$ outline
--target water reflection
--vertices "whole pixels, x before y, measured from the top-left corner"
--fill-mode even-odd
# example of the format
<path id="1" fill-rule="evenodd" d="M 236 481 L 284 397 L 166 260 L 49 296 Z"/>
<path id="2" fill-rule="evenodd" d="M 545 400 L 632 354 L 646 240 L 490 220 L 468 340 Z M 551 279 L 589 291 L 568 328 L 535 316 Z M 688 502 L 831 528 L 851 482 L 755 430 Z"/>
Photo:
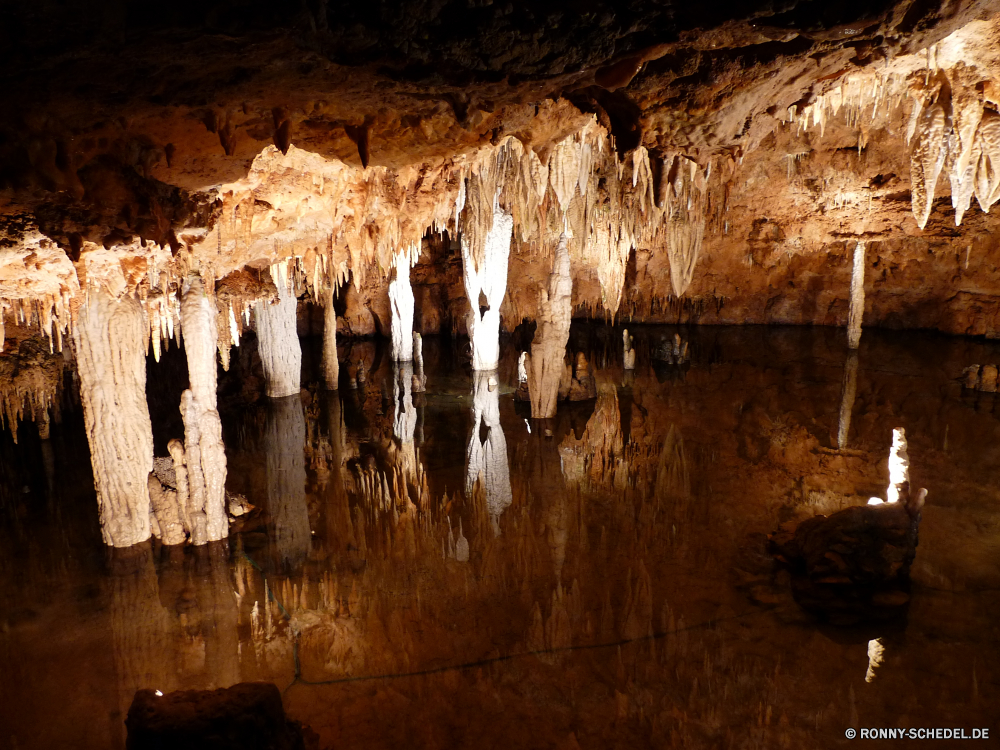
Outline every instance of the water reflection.
<path id="1" fill-rule="evenodd" d="M 347 371 L 366 361 L 361 387 L 328 393 L 320 387 L 225 418 L 232 486 L 258 508 L 237 523 L 228 545 L 170 550 L 155 545 L 106 563 L 98 531 L 84 523 L 95 502 L 66 483 L 45 501 L 48 460 L 29 430 L 0 449 L 0 670 L 0 713 L 20 747 L 115 747 L 132 690 L 139 686 L 170 690 L 263 679 L 280 686 L 290 714 L 315 728 L 323 745 L 522 746 L 836 747 L 848 726 L 893 724 L 902 716 L 928 724 L 980 726 L 997 699 L 1000 568 L 992 531 L 997 522 L 1000 421 L 979 402 L 966 403 L 954 378 L 969 361 L 995 361 L 989 346 L 926 337 L 886 338 L 872 331 L 851 366 L 837 331 L 688 330 L 691 360 L 660 373 L 650 353 L 675 333 L 632 328 L 637 367 L 625 388 L 620 330 L 574 339 L 597 381 L 595 401 L 560 404 L 556 419 L 525 424 L 524 406 L 515 402 L 517 352 L 505 353 L 498 373 L 469 375 L 448 342 L 426 340 L 427 393 L 414 392 L 414 369 L 392 364 L 370 341 L 348 355 Z M 873 632 L 823 626 L 803 611 L 765 549 L 765 536 L 781 525 L 864 502 L 887 485 L 886 453 L 893 426 L 906 426 L 915 483 L 929 486 L 908 620 Z M 52 460 L 59 477 L 90 466 L 53 425 Z M 66 718 L 45 723 L 41 707 L 58 704 Z M 97 731 L 86 724 L 92 715 L 106 716 Z M 933 662 L 933 682 L 921 671 Z"/>

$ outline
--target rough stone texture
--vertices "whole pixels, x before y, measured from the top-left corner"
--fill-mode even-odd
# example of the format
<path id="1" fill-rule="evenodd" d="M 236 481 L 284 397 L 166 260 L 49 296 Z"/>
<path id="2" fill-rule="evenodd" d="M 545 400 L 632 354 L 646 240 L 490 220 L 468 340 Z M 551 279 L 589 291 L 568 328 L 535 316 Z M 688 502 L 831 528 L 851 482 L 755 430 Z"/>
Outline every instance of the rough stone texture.
<path id="1" fill-rule="evenodd" d="M 565 234 L 556 248 L 555 256 L 547 290 L 542 291 L 539 302 L 539 321 L 530 355 L 525 361 L 527 380 L 531 401 L 532 418 L 550 418 L 555 415 L 556 405 L 565 368 L 564 363 L 571 319 L 571 304 L 572 282 Z"/>
<path id="2" fill-rule="evenodd" d="M 336 340 L 337 328 L 337 317 L 334 302 L 334 289 L 332 284 L 324 294 L 324 304 L 323 351 L 322 358 L 323 380 L 327 390 L 337 390 L 339 385 L 339 359 Z"/>
<path id="3" fill-rule="evenodd" d="M 389 283 L 388 292 L 390 303 L 392 353 L 394 360 L 398 362 L 410 362 L 413 358 L 413 331 L 414 297 L 410 281 L 411 254 L 407 251 L 402 251 L 394 257 L 394 279 Z"/>
<path id="4" fill-rule="evenodd" d="M 483 257 L 479 260 L 473 255 L 471 243 L 464 237 L 462 243 L 463 280 L 470 307 L 467 326 L 472 348 L 473 369 L 479 371 L 491 371 L 496 369 L 499 361 L 499 341 L 500 311 L 507 285 L 508 266 L 513 228 L 513 218 L 494 201 L 492 223 L 485 239 Z M 485 297 L 485 311 L 480 311 L 480 296 Z"/>
<path id="5" fill-rule="evenodd" d="M 164 750 L 183 747 L 193 750 L 305 750 L 301 725 L 286 719 L 280 693 L 274 684 L 265 682 L 247 682 L 216 690 L 180 691 L 159 695 L 152 689 L 139 690 L 135 695 L 126 722 L 128 729 L 126 750 Z"/>
<path id="6" fill-rule="evenodd" d="M 301 349 L 296 330 L 296 296 L 283 281 L 276 281 L 278 288 L 278 303 L 272 304 L 258 302 L 255 307 L 255 316 L 261 360 L 263 364 L 268 397 L 281 398 L 297 394 L 300 389 L 301 367 Z"/>
<path id="7" fill-rule="evenodd" d="M 218 341 L 216 302 L 208 294 L 200 277 L 191 275 L 185 283 L 181 303 L 181 317 L 190 388 L 181 395 L 181 411 L 185 427 L 185 447 L 190 499 L 191 540 L 196 546 L 228 537 L 228 519 L 225 497 L 226 460 L 221 423 L 217 409 L 217 376 L 216 353 Z"/>
<path id="8" fill-rule="evenodd" d="M 116 300 L 102 290 L 92 290 L 86 303 L 80 308 L 74 334 L 80 381 L 80 392 L 91 455 L 103 539 L 109 546 L 126 547 L 147 540 L 150 536 L 150 501 L 147 480 L 152 469 L 153 447 L 151 426 L 145 391 L 146 376 L 145 359 L 147 323 L 140 304 L 129 296 Z"/>

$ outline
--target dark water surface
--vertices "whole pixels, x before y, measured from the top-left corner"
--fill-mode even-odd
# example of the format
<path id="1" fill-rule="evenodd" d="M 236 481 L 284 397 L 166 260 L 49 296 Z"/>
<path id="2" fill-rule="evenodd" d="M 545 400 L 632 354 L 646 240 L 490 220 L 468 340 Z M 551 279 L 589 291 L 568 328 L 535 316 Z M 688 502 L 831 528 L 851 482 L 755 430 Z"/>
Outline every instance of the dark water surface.
<path id="1" fill-rule="evenodd" d="M 585 352 L 598 382 L 598 400 L 561 405 L 557 420 L 529 421 L 527 405 L 515 402 L 516 351 L 508 346 L 495 385 L 471 374 L 460 344 L 447 339 L 425 341 L 427 393 L 409 393 L 410 372 L 397 373 L 381 348 L 370 342 L 341 347 L 345 377 L 362 358 L 370 371 L 364 387 L 327 393 L 310 384 L 301 397 L 245 405 L 252 359 L 243 352 L 219 389 L 229 464 L 228 488 L 256 506 L 227 541 L 196 549 L 146 545 L 112 552 L 102 547 L 82 416 L 70 409 L 45 443 L 25 424 L 18 444 L 0 434 L 0 748 L 121 748 L 124 717 L 136 689 L 216 688 L 247 680 L 271 680 L 282 689 L 287 712 L 319 733 L 324 747 L 596 747 L 775 748 L 843 747 L 848 727 L 987 727 L 1000 738 L 1000 405 L 995 394 L 963 392 L 956 379 L 967 364 L 1000 363 L 998 344 L 931 335 L 865 332 L 857 365 L 849 364 L 841 331 L 822 329 L 688 328 L 693 360 L 683 368 L 651 363 L 650 351 L 672 328 L 637 329 L 638 371 L 622 372 L 620 328 L 574 327 L 570 349 Z M 803 612 L 765 550 L 766 535 L 780 525 L 884 496 L 892 427 L 906 428 L 913 483 L 928 488 L 907 618 L 894 622 L 837 629 Z M 183 431 L 175 407 L 184 384 L 183 359 L 176 352 L 148 368 L 156 454 Z M 317 371 L 318 343 L 305 341 L 305 382 Z M 846 370 L 856 366 L 856 398 L 844 404 Z M 869 651 L 880 648 L 883 663 L 869 666 Z"/>

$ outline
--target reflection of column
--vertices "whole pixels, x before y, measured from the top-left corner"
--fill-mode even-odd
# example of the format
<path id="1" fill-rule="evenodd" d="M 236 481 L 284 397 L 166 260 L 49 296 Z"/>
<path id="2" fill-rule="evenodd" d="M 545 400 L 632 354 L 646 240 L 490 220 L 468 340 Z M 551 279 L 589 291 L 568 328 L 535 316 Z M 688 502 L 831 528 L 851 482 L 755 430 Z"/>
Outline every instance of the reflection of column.
<path id="1" fill-rule="evenodd" d="M 278 290 L 278 300 L 274 305 L 258 301 L 255 306 L 255 317 L 259 351 L 264 372 L 268 397 L 277 398 L 298 394 L 300 388 L 301 368 L 301 349 L 297 334 L 296 312 L 297 300 L 293 290 L 289 288 L 276 265 L 272 270 Z"/>
<path id="2" fill-rule="evenodd" d="M 336 393 L 328 393 L 326 399 L 330 452 L 330 477 L 327 487 L 327 501 L 325 505 L 326 531 L 326 542 L 331 548 L 346 551 L 349 545 L 356 545 L 348 497 L 345 487 L 345 467 L 348 455 L 347 434 L 340 395 Z"/>
<path id="3" fill-rule="evenodd" d="M 151 425 L 145 391 L 146 379 L 145 358 L 148 327 L 140 304 L 132 298 L 114 299 L 104 291 L 92 289 L 79 311 L 74 332 L 78 362 L 81 397 L 99 507 L 102 536 L 105 544 L 122 548 L 147 540 L 150 536 L 150 502 L 147 479 L 152 468 L 153 448 Z"/>
<path id="4" fill-rule="evenodd" d="M 842 396 L 839 415 L 839 422 L 837 442 L 838 449 L 842 450 L 847 447 L 848 439 L 853 407 L 856 395 L 858 360 L 858 354 L 856 350 L 850 350 L 845 365 L 842 389 Z"/>
<path id="5" fill-rule="evenodd" d="M 157 575 L 154 566 L 151 546 L 148 542 L 125 550 L 111 550 L 108 554 L 108 575 L 106 579 L 109 595 L 112 647 L 118 687 L 120 722 L 124 721 L 136 690 L 146 688 L 168 692 L 178 688 L 173 649 L 171 618 L 161 603 Z M 120 746 L 124 746 L 124 723 L 114 723 L 122 732 Z"/>
<path id="6" fill-rule="evenodd" d="M 200 276 L 192 276 L 185 280 L 181 303 L 181 316 L 184 345 L 187 360 L 190 386 L 181 396 L 181 411 L 185 428 L 185 448 L 190 496 L 188 514 L 191 524 L 191 540 L 196 546 L 228 537 L 228 519 L 225 500 L 225 484 L 227 468 L 220 418 L 217 409 L 217 374 L 216 355 L 218 335 L 216 327 L 218 314 L 214 299 L 207 295 Z"/>
<path id="7" fill-rule="evenodd" d="M 412 362 L 399 362 L 394 366 L 393 375 L 394 427 L 394 436 L 404 443 L 413 443 L 417 419 L 417 412 L 412 399 L 412 382 L 414 371 Z"/>
<path id="8" fill-rule="evenodd" d="M 200 618 L 199 628 L 205 647 L 205 680 L 203 687 L 207 689 L 228 687 L 240 681 L 238 614 L 233 582 L 229 563 L 228 542 L 216 542 L 192 551 L 195 565 L 194 580 Z"/>
<path id="9" fill-rule="evenodd" d="M 306 426 L 301 400 L 296 396 L 271 400 L 268 405 L 267 421 L 263 437 L 266 460 L 267 494 L 267 509 L 273 525 L 273 542 L 278 564 L 294 569 L 307 558 L 311 544 L 311 532 L 305 493 L 306 480 L 305 453 Z"/>
<path id="10" fill-rule="evenodd" d="M 473 375 L 473 423 L 467 447 L 466 493 L 471 497 L 477 479 L 485 489 L 487 507 L 495 535 L 500 533 L 499 518 L 512 501 L 506 441 L 500 422 L 499 401 L 499 390 L 495 373 L 476 371 Z M 485 442 L 479 441 L 482 426 L 488 430 Z"/>

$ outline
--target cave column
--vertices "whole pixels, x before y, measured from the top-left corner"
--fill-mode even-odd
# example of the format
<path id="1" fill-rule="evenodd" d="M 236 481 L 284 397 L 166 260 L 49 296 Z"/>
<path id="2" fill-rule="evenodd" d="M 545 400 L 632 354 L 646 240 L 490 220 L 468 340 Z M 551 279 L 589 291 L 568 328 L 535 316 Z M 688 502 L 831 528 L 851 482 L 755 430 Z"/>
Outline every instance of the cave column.
<path id="1" fill-rule="evenodd" d="M 474 497 L 477 481 L 484 490 L 487 509 L 495 537 L 500 535 L 499 518 L 512 502 L 512 498 L 506 442 L 500 419 L 498 380 L 491 372 L 473 372 L 473 424 L 470 430 L 466 453 L 466 495 L 470 498 Z M 484 426 L 487 430 L 485 442 L 480 439 L 481 431 Z"/>
<path id="2" fill-rule="evenodd" d="M 331 283 L 324 297 L 324 320 L 322 366 L 324 381 L 327 390 L 337 390 L 339 378 L 339 364 L 336 339 L 337 316 L 334 304 L 334 285 Z"/>
<path id="3" fill-rule="evenodd" d="M 853 260 L 853 265 L 850 290 L 850 302 L 848 314 L 848 345 L 850 349 L 858 349 L 861 335 L 865 296 L 864 284 L 865 268 L 865 244 L 862 240 L 855 245 Z"/>
<path id="4" fill-rule="evenodd" d="M 412 339 L 414 308 L 414 297 L 410 280 L 411 254 L 405 249 L 396 255 L 393 263 L 395 270 L 394 277 L 389 286 L 389 291 L 391 314 L 391 330 L 393 359 L 397 362 L 408 362 L 413 360 L 413 344 Z"/>
<path id="5" fill-rule="evenodd" d="M 542 291 L 539 305 L 538 324 L 531 348 L 531 355 L 524 358 L 530 396 L 532 418 L 550 418 L 555 416 L 560 383 L 565 367 L 564 362 L 572 315 L 572 283 L 566 233 L 560 237 L 555 253 L 553 269 L 549 277 L 548 289 Z"/>
<path id="6" fill-rule="evenodd" d="M 80 309 L 73 332 L 77 355 L 81 397 L 98 501 L 102 536 L 105 543 L 114 547 L 126 547 L 145 541 L 150 537 L 150 499 L 147 480 L 152 469 L 153 445 L 151 426 L 145 391 L 148 325 L 141 304 L 130 296 L 117 300 L 101 289 L 93 289 Z"/>
<path id="7" fill-rule="evenodd" d="M 297 334 L 296 315 L 297 299 L 282 265 L 276 265 L 270 269 L 278 290 L 278 299 L 273 305 L 259 300 L 255 306 L 255 316 L 260 355 L 265 376 L 267 395 L 272 398 L 279 398 L 299 393 L 301 373 L 301 349 Z"/>
<path id="8" fill-rule="evenodd" d="M 496 198 L 493 205 L 493 220 L 485 239 L 484 256 L 481 260 L 473 257 L 472 249 L 466 237 L 462 237 L 463 280 L 470 306 L 467 325 L 472 347 L 474 371 L 489 371 L 497 369 L 499 361 L 499 337 L 500 309 L 506 290 L 513 226 L 513 216 L 500 208 Z M 487 304 L 485 312 L 480 313 L 480 293 L 484 296 Z"/>
<path id="9" fill-rule="evenodd" d="M 180 409 L 185 427 L 185 448 L 189 490 L 188 514 L 192 541 L 196 546 L 228 537 L 228 518 L 225 497 L 227 465 L 217 404 L 217 375 L 216 354 L 218 345 L 217 306 L 213 297 L 208 294 L 200 276 L 191 275 L 183 283 L 180 312 L 183 338 L 189 373 L 189 388 L 182 393 Z"/>

